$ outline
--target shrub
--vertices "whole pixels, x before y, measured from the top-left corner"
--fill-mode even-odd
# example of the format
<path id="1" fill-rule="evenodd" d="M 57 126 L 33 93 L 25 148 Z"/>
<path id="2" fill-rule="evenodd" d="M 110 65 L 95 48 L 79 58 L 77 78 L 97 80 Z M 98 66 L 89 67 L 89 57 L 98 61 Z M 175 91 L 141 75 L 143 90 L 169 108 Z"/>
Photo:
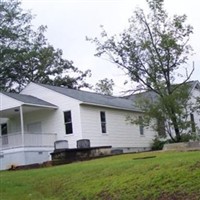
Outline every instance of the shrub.
<path id="1" fill-rule="evenodd" d="M 180 142 L 189 142 L 190 140 L 194 140 L 193 139 L 191 134 L 189 134 L 183 133 L 185 134 L 181 134 L 181 138 Z"/>
<path id="2" fill-rule="evenodd" d="M 155 139 L 153 141 L 152 147 L 151 148 L 153 151 L 158 150 L 162 150 L 164 145 L 166 142 L 166 141 L 159 139 L 161 138 L 155 137 Z"/>

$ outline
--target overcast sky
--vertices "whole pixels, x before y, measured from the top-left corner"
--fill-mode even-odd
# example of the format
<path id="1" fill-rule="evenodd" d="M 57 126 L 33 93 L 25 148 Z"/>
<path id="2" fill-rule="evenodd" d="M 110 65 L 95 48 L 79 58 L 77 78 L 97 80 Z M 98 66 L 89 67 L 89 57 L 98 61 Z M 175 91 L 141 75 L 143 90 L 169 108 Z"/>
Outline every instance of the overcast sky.
<path id="1" fill-rule="evenodd" d="M 22 0 L 22 5 L 25 10 L 30 9 L 36 16 L 33 23 L 36 27 L 40 25 L 47 25 L 48 29 L 46 35 L 50 44 L 52 44 L 55 48 L 59 48 L 63 50 L 64 56 L 67 59 L 73 61 L 75 66 L 82 70 L 91 69 L 92 73 L 91 83 L 94 84 L 99 80 L 105 78 L 112 78 L 116 84 L 115 93 L 129 88 L 122 86 L 125 79 L 123 71 L 117 68 L 116 66 L 105 60 L 100 58 L 94 57 L 95 49 L 95 45 L 85 40 L 85 36 L 92 37 L 100 36 L 101 29 L 99 28 L 102 24 L 110 35 L 122 32 L 128 25 L 128 20 L 137 6 L 145 9 L 146 5 L 145 0 Z M 190 43 L 195 50 L 195 54 L 188 63 L 188 67 L 191 66 L 194 60 L 195 66 L 195 72 L 191 78 L 195 80 L 200 80 L 200 43 L 199 39 L 200 33 L 200 2 L 197 0 L 166 0 L 165 7 L 170 14 L 186 14 L 188 17 L 188 21 L 194 28 L 194 34 L 192 35 Z"/>

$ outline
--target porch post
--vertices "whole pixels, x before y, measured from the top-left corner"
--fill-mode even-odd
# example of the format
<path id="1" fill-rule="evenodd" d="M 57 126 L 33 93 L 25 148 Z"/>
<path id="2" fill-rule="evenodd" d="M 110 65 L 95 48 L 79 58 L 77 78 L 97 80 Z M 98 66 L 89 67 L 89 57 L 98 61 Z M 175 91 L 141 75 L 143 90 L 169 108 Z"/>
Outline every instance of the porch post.
<path id="1" fill-rule="evenodd" d="M 21 129 L 22 142 L 22 146 L 24 146 L 24 124 L 23 113 L 23 109 L 21 105 L 20 107 L 20 115 Z"/>

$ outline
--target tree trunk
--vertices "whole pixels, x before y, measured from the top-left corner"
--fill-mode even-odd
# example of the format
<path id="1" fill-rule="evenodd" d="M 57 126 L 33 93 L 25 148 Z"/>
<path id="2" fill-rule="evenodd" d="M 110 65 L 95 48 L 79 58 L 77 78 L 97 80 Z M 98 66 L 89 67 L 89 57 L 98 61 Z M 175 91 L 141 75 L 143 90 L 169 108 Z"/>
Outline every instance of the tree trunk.
<path id="1" fill-rule="evenodd" d="M 177 120 L 177 118 L 173 109 L 172 110 L 172 122 L 174 129 L 176 137 L 176 142 L 180 142 L 181 138 L 180 132 Z"/>
<path id="2" fill-rule="evenodd" d="M 180 142 L 181 138 L 181 137 L 178 125 L 177 126 L 177 122 L 174 123 L 174 128 L 176 136 L 176 141 L 179 142 Z"/>

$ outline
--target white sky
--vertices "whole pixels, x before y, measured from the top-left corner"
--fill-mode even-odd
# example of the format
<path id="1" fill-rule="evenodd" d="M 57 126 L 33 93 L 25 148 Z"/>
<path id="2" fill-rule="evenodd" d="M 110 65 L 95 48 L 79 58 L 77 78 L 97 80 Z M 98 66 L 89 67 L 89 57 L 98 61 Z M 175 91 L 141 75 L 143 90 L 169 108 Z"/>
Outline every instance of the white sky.
<path id="1" fill-rule="evenodd" d="M 46 33 L 49 43 L 53 45 L 55 48 L 59 48 L 63 50 L 64 56 L 67 59 L 73 61 L 75 66 L 82 70 L 91 69 L 92 71 L 92 78 L 88 79 L 90 83 L 94 84 L 99 80 L 105 78 L 112 78 L 116 84 L 115 93 L 128 89 L 123 86 L 123 83 L 125 79 L 123 71 L 119 69 L 114 65 L 107 61 L 100 58 L 94 57 L 95 51 L 95 46 L 86 40 L 85 37 L 99 37 L 101 32 L 100 25 L 103 25 L 106 31 L 110 34 L 116 34 L 122 32 L 128 25 L 128 20 L 131 16 L 136 6 L 143 8 L 146 6 L 145 0 L 22 0 L 22 5 L 25 10 L 30 9 L 36 16 L 33 23 L 36 27 L 40 25 L 47 25 L 48 29 Z M 195 54 L 188 63 L 188 67 L 194 60 L 195 66 L 195 71 L 192 77 L 195 80 L 200 80 L 200 43 L 199 39 L 200 33 L 200 13 L 199 9 L 200 5 L 200 1 L 196 0 L 165 0 L 165 7 L 170 14 L 186 14 L 188 17 L 188 23 L 194 27 L 194 34 L 192 35 L 190 43 L 195 50 Z"/>

